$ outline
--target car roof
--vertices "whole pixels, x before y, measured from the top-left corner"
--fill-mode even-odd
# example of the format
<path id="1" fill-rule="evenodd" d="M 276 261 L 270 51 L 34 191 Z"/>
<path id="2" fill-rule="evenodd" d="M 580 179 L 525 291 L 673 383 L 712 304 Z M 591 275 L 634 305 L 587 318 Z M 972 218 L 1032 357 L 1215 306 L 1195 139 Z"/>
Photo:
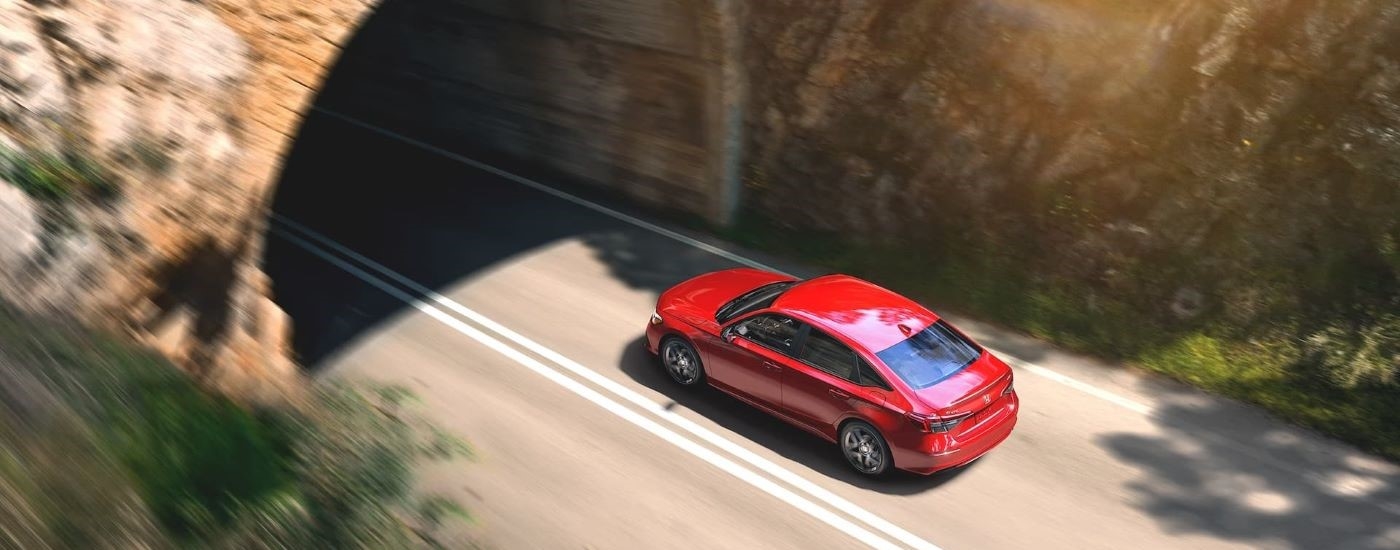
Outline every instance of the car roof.
<path id="1" fill-rule="evenodd" d="M 784 292 L 772 305 L 773 309 L 790 314 L 827 332 L 838 334 L 873 353 L 882 351 L 939 320 L 937 315 L 912 300 L 867 281 L 846 275 L 828 275 L 803 281 Z"/>

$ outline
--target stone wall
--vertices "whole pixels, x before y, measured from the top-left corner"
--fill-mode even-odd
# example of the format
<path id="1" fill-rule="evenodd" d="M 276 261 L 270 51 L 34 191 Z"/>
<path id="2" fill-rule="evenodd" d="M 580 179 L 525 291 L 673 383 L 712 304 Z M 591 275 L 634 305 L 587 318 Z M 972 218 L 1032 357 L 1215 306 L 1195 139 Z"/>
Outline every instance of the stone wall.
<path id="1" fill-rule="evenodd" d="M 215 383 L 234 389 L 289 373 L 285 347 L 285 321 L 265 294 L 266 286 L 252 254 L 257 245 L 263 183 L 244 172 L 256 150 L 242 113 L 254 64 L 246 43 L 207 8 L 195 3 L 151 0 L 73 1 L 60 3 L 0 1 L 0 68 L 6 87 L 2 128 L 10 155 L 5 168 L 18 180 L 43 176 L 42 159 L 67 158 L 59 165 L 89 162 L 102 168 L 102 178 L 116 192 L 100 197 L 78 192 L 65 199 L 13 192 L 22 181 L 7 182 L 3 200 L 12 216 L 4 239 L 12 244 L 0 258 L 0 291 L 7 300 L 30 310 L 48 310 L 135 334 Z"/>
<path id="2" fill-rule="evenodd" d="M 26 309 L 57 311 L 136 335 L 217 385 L 243 393 L 293 372 L 286 343 L 292 325 L 277 307 L 259 265 L 268 211 L 282 165 L 303 120 L 334 72 L 356 92 L 327 96 L 345 113 L 428 135 L 446 132 L 482 148 L 543 165 L 644 200 L 723 221 L 733 208 L 743 74 L 724 64 L 738 53 L 735 19 L 741 7 L 728 0 L 538 0 L 522 2 L 420 0 L 215 0 L 205 3 L 140 0 L 45 2 L 34 0 L 0 0 L 0 78 L 7 86 L 0 126 L 8 148 L 38 153 L 76 151 L 112 169 L 121 195 L 109 201 L 76 200 L 60 205 L 29 197 L 7 184 L 0 192 L 0 229 L 8 232 L 0 249 L 0 295 Z M 432 87 L 431 103 L 422 102 L 420 86 Z M 52 219 L 68 220 L 62 229 L 49 226 Z M 360 44 L 354 56 L 344 53 L 351 43 Z M 412 75 L 383 69 L 411 68 Z"/>
<path id="3" fill-rule="evenodd" d="M 324 89 L 319 106 L 453 148 L 469 148 L 546 168 L 657 205 L 698 214 L 715 221 L 728 219 L 735 179 L 726 175 L 726 157 L 738 153 L 737 141 L 725 139 L 733 129 L 735 87 L 724 82 L 738 75 L 721 70 L 729 53 L 719 25 L 723 4 L 707 0 L 593 0 L 551 1 L 420 0 L 386 2 L 364 23 Z"/>
<path id="4" fill-rule="evenodd" d="M 250 55 L 250 73 L 244 96 L 244 109 L 240 115 L 247 132 L 248 161 L 242 168 L 247 179 L 260 188 L 260 194 L 268 200 L 278 177 L 282 157 L 288 152 L 302 120 L 329 73 L 339 59 L 343 47 L 354 35 L 363 20 L 373 13 L 380 0 L 215 0 L 209 4 L 215 14 L 240 36 L 247 45 Z"/>
<path id="5" fill-rule="evenodd" d="M 697 214 L 713 221 L 727 222 L 737 203 L 744 72 L 733 67 L 739 51 L 744 4 L 728 0 L 533 0 L 515 3 L 489 0 L 322 0 L 308 2 L 217 0 L 210 7 L 249 44 L 253 61 L 245 112 L 250 157 L 243 170 L 269 194 L 302 118 L 318 96 L 325 107 L 402 130 L 409 135 L 443 137 L 555 170 L 647 202 Z M 345 85 L 324 89 L 331 74 Z"/>
<path id="6" fill-rule="evenodd" d="M 74 226 L 59 232 L 39 221 L 54 208 L 8 189 L 1 193 L 0 277 L 9 300 L 62 310 L 132 330 L 187 364 L 233 373 L 285 368 L 287 321 L 274 304 L 259 265 L 266 213 L 285 156 L 312 101 L 404 131 L 502 153 L 660 205 L 726 222 L 736 206 L 741 165 L 752 211 L 788 227 L 831 231 L 910 247 L 910 256 L 934 261 L 954 248 L 996 252 L 1039 279 L 1073 279 L 1146 312 L 1224 311 L 1241 323 L 1306 303 L 1393 303 L 1400 271 L 1400 167 L 1400 7 L 1378 0 L 1333 3 L 1249 0 L 1094 2 L 1083 0 L 384 0 L 214 0 L 204 3 L 145 0 L 0 1 L 0 127 L 9 147 L 38 151 L 81 149 L 114 168 L 124 190 L 119 202 L 65 206 Z"/>
<path id="7" fill-rule="evenodd" d="M 1093 2 L 1081 0 L 775 0 L 752 4 L 745 67 L 751 74 L 747 176 L 757 215 L 789 227 L 832 232 L 899 247 L 931 269 L 962 257 L 993 258 L 999 267 L 979 277 L 1025 276 L 1083 298 L 1086 312 L 1112 301 L 1134 311 L 1134 319 L 1183 320 L 1203 312 L 1221 313 L 1235 324 L 1349 305 L 1394 308 L 1400 266 L 1400 84 L 1400 6 L 1388 1 L 1209 0 Z"/>

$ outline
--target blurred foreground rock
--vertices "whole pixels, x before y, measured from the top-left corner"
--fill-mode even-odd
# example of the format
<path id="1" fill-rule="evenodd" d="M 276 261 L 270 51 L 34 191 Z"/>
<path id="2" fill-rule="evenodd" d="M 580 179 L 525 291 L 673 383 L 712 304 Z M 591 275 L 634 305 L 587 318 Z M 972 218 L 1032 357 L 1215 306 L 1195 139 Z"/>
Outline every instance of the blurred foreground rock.
<path id="1" fill-rule="evenodd" d="M 0 186 L 3 240 L 0 250 L 0 295 L 30 311 L 50 310 L 76 315 L 92 323 L 130 331 L 217 386 L 246 393 L 295 373 L 286 348 L 287 322 L 268 298 L 268 287 L 251 254 L 259 241 L 263 182 L 248 177 L 240 170 L 249 157 L 243 111 L 252 61 L 248 47 L 216 14 L 198 3 L 151 0 L 77 1 L 57 3 L 0 1 L 0 80 L 5 90 L 0 126 L 17 155 L 59 154 L 84 156 L 110 171 L 117 196 L 106 200 L 27 198 L 10 185 Z"/>

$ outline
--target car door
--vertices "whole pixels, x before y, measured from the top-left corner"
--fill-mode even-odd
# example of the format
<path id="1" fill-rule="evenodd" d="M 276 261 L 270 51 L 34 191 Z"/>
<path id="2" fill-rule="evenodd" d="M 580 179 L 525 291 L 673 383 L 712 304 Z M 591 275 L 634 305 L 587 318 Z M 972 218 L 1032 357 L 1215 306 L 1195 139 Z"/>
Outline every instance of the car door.
<path id="1" fill-rule="evenodd" d="M 802 346 L 797 355 L 800 363 L 785 372 L 782 383 L 784 413 L 831 437 L 835 437 L 835 425 L 850 412 L 869 418 L 886 400 L 883 382 L 870 378 L 873 373 L 856 352 L 841 342 L 819 330 L 811 328 L 802 340 Z M 867 369 L 863 378 L 862 369 Z"/>
<path id="2" fill-rule="evenodd" d="M 783 366 L 797 347 L 802 324 L 794 319 L 779 314 L 761 313 L 736 322 L 728 329 L 730 337 L 719 339 L 708 355 L 710 375 L 716 385 L 777 411 L 783 410 L 781 389 Z"/>

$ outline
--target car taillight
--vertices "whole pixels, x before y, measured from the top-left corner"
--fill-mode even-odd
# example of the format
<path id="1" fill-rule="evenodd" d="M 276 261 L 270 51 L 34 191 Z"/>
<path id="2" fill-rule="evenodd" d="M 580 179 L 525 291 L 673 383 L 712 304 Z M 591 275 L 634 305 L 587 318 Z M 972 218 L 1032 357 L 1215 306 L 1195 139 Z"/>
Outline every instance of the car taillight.
<path id="1" fill-rule="evenodd" d="M 1003 396 L 1008 395 L 1013 392 L 1014 378 L 1010 378 L 1007 385 L 1004 389 L 1002 393 Z"/>
<path id="2" fill-rule="evenodd" d="M 912 413 L 906 415 L 925 432 L 934 433 L 945 433 L 950 431 L 958 425 L 972 416 L 972 413 L 965 413 L 953 416 L 945 417 L 929 417 Z"/>

